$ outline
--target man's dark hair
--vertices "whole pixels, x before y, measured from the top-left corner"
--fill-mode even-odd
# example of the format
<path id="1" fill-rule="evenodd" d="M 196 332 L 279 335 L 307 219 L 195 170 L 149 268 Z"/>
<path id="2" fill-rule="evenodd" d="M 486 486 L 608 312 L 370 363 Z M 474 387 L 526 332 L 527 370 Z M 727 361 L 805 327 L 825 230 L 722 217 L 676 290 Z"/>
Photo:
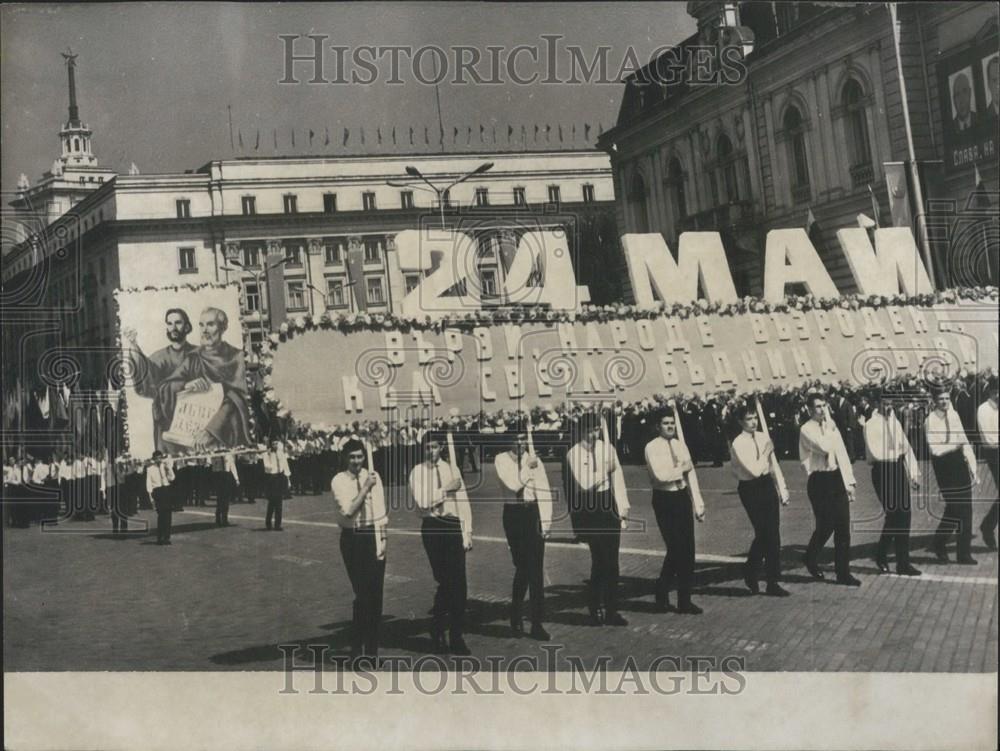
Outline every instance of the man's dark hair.
<path id="1" fill-rule="evenodd" d="M 746 403 L 737 407 L 734 413 L 736 420 L 741 422 L 749 416 L 757 416 L 756 409 L 748 403 Z"/>
<path id="2" fill-rule="evenodd" d="M 359 439 L 349 439 L 344 445 L 341 450 L 343 455 L 347 457 L 351 454 L 359 451 L 365 454 L 365 446 Z"/>
<path id="3" fill-rule="evenodd" d="M 165 314 L 164 321 L 165 323 L 171 314 L 177 314 L 184 320 L 184 331 L 185 335 L 189 334 L 193 331 L 193 327 L 186 311 L 180 308 L 169 308 Z"/>

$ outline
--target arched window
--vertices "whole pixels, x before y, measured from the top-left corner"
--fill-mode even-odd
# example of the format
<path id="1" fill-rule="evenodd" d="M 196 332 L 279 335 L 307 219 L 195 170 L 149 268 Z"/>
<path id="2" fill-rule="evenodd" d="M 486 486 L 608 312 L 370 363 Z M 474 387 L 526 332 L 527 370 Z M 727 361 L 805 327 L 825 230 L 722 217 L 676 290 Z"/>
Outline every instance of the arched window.
<path id="1" fill-rule="evenodd" d="M 717 160 L 721 174 L 721 181 L 723 192 L 720 202 L 724 204 L 739 201 L 739 189 L 737 177 L 736 162 L 731 141 L 727 135 L 723 133 L 719 136 L 716 146 Z"/>
<path id="2" fill-rule="evenodd" d="M 800 111 L 794 104 L 787 109 L 783 119 L 783 123 L 788 145 L 788 156 L 793 200 L 798 203 L 810 199 L 809 175 L 804 123 Z"/>
<path id="3" fill-rule="evenodd" d="M 842 93 L 842 103 L 845 115 L 845 125 L 852 179 L 854 186 L 870 182 L 872 177 L 870 141 L 869 143 L 866 108 L 863 89 L 856 79 L 847 80 Z"/>
<path id="4" fill-rule="evenodd" d="M 675 220 L 679 221 L 687 217 L 686 199 L 683 170 L 679 161 L 676 157 L 672 157 L 668 164 L 667 173 L 667 180 L 670 187 L 670 193 L 673 206 L 673 213 Z"/>
<path id="5" fill-rule="evenodd" d="M 647 193 L 644 181 L 640 173 L 636 172 L 633 176 L 629 192 L 629 201 L 632 206 L 635 226 L 634 231 L 638 233 L 645 233 L 649 231 L 649 225 L 647 205 Z"/>
<path id="6" fill-rule="evenodd" d="M 73 149 L 75 151 L 79 151 L 79 138 L 74 138 L 73 141 L 74 146 Z"/>

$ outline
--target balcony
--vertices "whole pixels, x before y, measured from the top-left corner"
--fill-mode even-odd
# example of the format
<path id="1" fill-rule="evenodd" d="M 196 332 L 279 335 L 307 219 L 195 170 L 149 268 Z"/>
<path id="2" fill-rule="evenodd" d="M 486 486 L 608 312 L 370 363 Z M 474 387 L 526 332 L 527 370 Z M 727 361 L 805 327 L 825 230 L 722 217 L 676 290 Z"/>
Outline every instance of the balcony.
<path id="1" fill-rule="evenodd" d="M 874 178 L 874 171 L 871 164 L 861 164 L 850 167 L 850 174 L 853 188 L 858 188 L 863 187 L 872 183 Z"/>
<path id="2" fill-rule="evenodd" d="M 753 201 L 745 200 L 722 205 L 687 217 L 680 224 L 679 232 L 692 231 L 720 231 L 740 227 L 752 221 L 753 217 Z"/>

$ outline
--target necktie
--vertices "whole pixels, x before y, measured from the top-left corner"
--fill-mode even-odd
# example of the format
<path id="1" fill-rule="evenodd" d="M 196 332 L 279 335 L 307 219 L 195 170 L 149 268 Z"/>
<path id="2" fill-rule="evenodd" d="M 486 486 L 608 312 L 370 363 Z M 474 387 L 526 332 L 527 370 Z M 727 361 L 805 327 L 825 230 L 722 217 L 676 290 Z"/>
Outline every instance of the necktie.
<path id="1" fill-rule="evenodd" d="M 443 486 L 440 470 L 439 464 L 435 462 L 434 468 L 435 470 L 436 488 L 439 489 Z"/>
<path id="2" fill-rule="evenodd" d="M 759 462 L 760 458 L 760 449 L 756 439 L 756 434 L 752 434 L 751 436 L 755 449 L 756 454 L 756 458 Z"/>
<path id="3" fill-rule="evenodd" d="M 946 440 L 945 442 L 946 446 L 950 446 L 950 423 L 948 417 L 949 417 L 948 412 L 945 412 L 944 417 L 945 424 L 946 430 Z"/>

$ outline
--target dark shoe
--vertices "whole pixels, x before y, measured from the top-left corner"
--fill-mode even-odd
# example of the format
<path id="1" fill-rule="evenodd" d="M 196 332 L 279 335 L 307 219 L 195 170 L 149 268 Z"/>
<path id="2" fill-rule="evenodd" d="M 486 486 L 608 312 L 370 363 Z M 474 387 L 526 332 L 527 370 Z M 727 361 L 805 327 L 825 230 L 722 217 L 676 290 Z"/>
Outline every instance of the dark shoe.
<path id="1" fill-rule="evenodd" d="M 804 564 L 807 570 L 812 577 L 817 580 L 824 580 L 825 576 L 823 572 L 816 564 L 804 559 Z"/>
<path id="2" fill-rule="evenodd" d="M 520 615 L 512 615 L 510 621 L 511 629 L 515 636 L 519 637 L 524 635 L 523 621 Z"/>
<path id="3" fill-rule="evenodd" d="M 861 585 L 861 581 L 852 575 L 848 574 L 844 576 L 838 576 L 836 580 L 838 584 L 856 587 Z"/>
<path id="4" fill-rule="evenodd" d="M 655 602 L 657 611 L 662 613 L 667 612 L 671 609 L 671 604 L 669 598 L 669 593 L 665 590 L 658 589 L 655 594 Z"/>
<path id="5" fill-rule="evenodd" d="M 282 526 L 275 526 L 274 529 L 274 531 L 284 531 Z"/>
<path id="6" fill-rule="evenodd" d="M 922 572 L 911 565 L 907 564 L 903 566 L 897 566 L 897 574 L 903 576 L 920 576 Z"/>
<path id="7" fill-rule="evenodd" d="M 589 612 L 590 614 L 590 622 L 592 626 L 600 626 L 604 624 L 605 616 L 604 612 L 602 608 L 591 608 Z"/>
<path id="8" fill-rule="evenodd" d="M 168 546 L 172 544 L 170 540 L 166 540 L 163 544 Z"/>
<path id="9" fill-rule="evenodd" d="M 450 645 L 450 651 L 453 655 L 460 656 L 467 656 L 471 655 L 471 651 L 464 641 L 462 637 L 452 638 Z"/>
<path id="10" fill-rule="evenodd" d="M 744 565 L 744 581 L 750 592 L 754 595 L 759 594 L 759 583 L 755 574 L 751 570 L 749 566 Z"/>
<path id="11" fill-rule="evenodd" d="M 766 593 L 768 596 L 781 597 L 787 597 L 791 594 L 777 583 L 773 583 L 769 583 L 766 588 Z"/>
<path id="12" fill-rule="evenodd" d="M 605 619 L 605 624 L 611 626 L 628 626 L 628 621 L 621 616 L 618 612 L 608 612 Z"/>
<path id="13" fill-rule="evenodd" d="M 530 638 L 540 641 L 549 641 L 551 637 L 541 624 L 534 624 L 530 631 Z"/>
<path id="14" fill-rule="evenodd" d="M 949 563 L 950 561 L 946 547 L 943 543 L 935 543 L 933 550 L 935 556 L 938 562 L 943 563 Z"/>
<path id="15" fill-rule="evenodd" d="M 703 610 L 698 606 L 690 602 L 683 605 L 678 605 L 678 612 L 684 614 L 695 615 L 699 615 L 703 613 Z"/>
<path id="16" fill-rule="evenodd" d="M 966 555 L 958 558 L 957 563 L 961 565 L 969 565 L 971 566 L 978 565 L 978 561 L 970 555 Z"/>
<path id="17" fill-rule="evenodd" d="M 989 551 L 997 551 L 997 543 L 995 535 L 992 529 L 988 528 L 984 525 L 980 525 L 980 530 L 984 543 Z"/>
<path id="18" fill-rule="evenodd" d="M 266 524 L 265 530 L 270 531 L 272 530 L 272 526 L 270 524 Z"/>
<path id="19" fill-rule="evenodd" d="M 887 558 L 884 554 L 876 555 L 875 561 L 878 569 L 880 573 L 889 573 L 890 569 L 888 563 Z"/>
<path id="20" fill-rule="evenodd" d="M 440 654 L 447 651 L 446 647 L 444 630 L 438 626 L 432 625 L 430 629 L 430 634 L 432 642 L 432 652 Z"/>

